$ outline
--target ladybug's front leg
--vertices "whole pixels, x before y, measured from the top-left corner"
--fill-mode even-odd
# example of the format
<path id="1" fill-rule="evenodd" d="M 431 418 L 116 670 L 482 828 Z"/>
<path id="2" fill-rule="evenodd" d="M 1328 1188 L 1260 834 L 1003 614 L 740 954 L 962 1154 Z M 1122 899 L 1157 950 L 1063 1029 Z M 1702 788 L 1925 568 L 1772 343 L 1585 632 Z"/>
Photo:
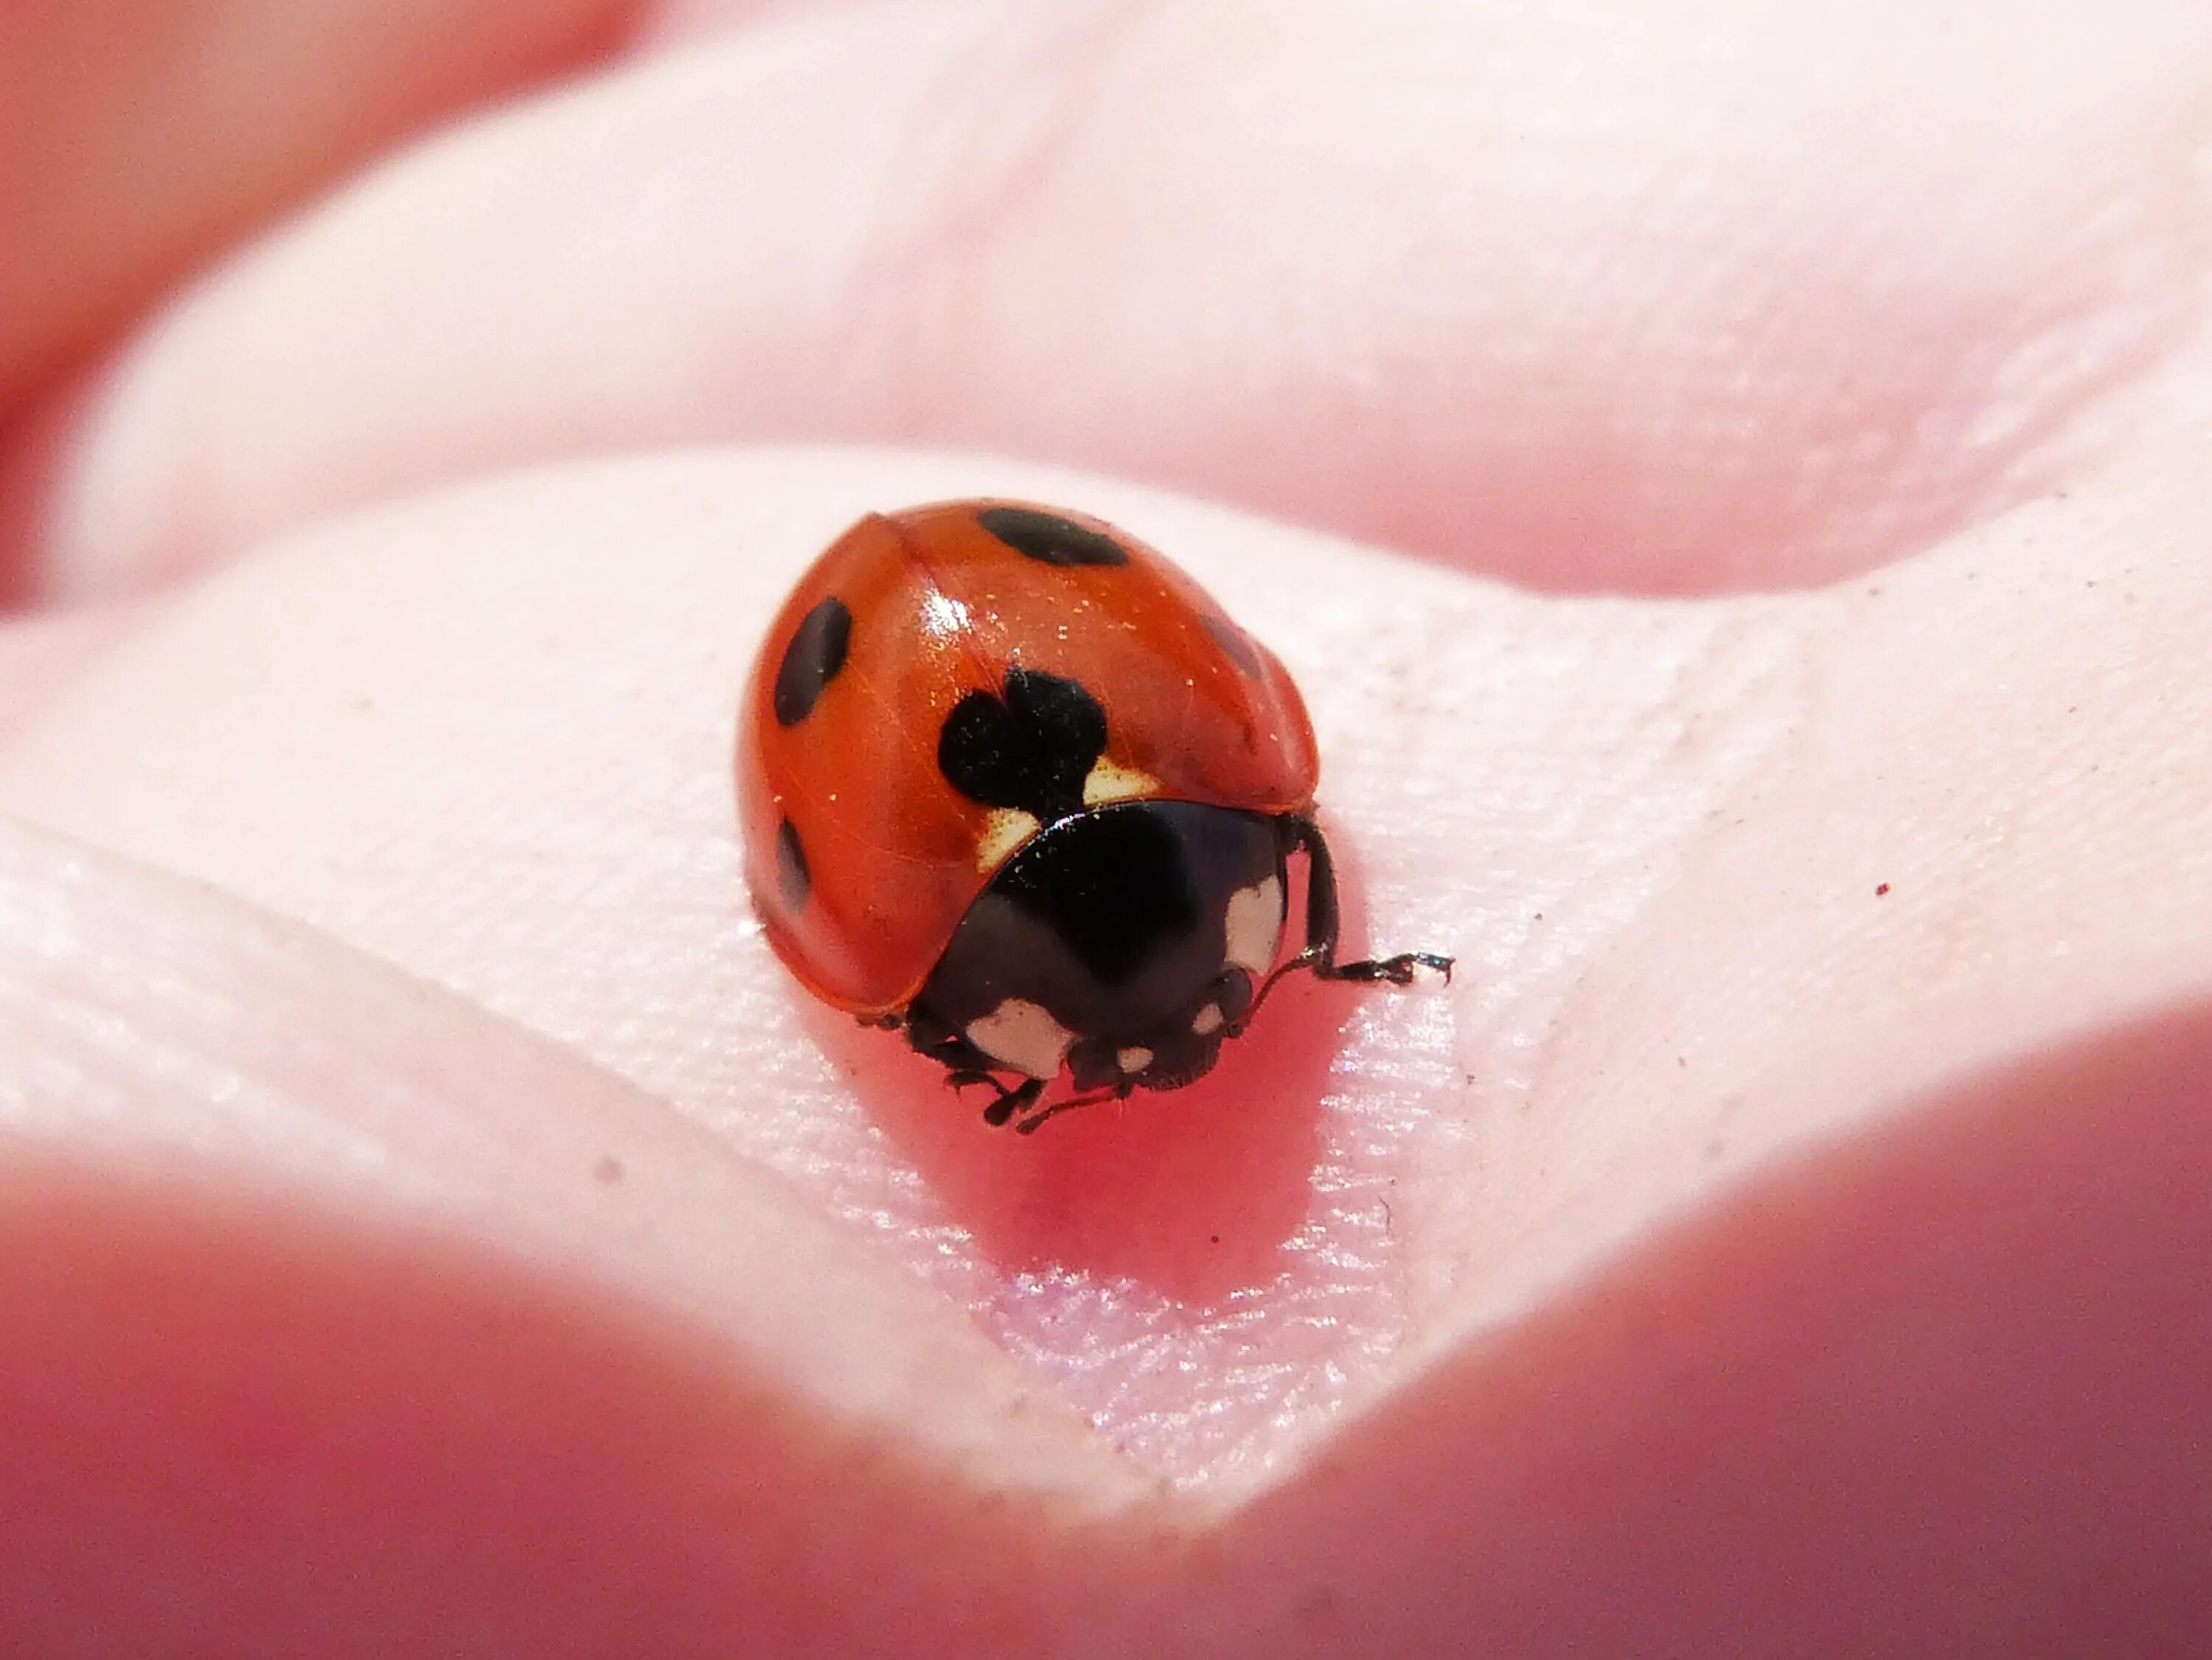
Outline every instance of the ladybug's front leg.
<path id="1" fill-rule="evenodd" d="M 1424 968 L 1441 973 L 1449 985 L 1455 958 L 1426 952 L 1405 952 L 1384 958 L 1340 963 L 1335 960 L 1340 924 L 1336 883 L 1332 856 L 1319 828 L 1310 819 L 1298 816 L 1287 821 L 1293 845 L 1305 853 L 1308 861 L 1306 946 L 1297 959 L 1285 967 L 1308 966 L 1318 979 L 1389 983 L 1402 986 L 1413 983 L 1418 970 Z"/>
<path id="2" fill-rule="evenodd" d="M 1291 971 L 1310 970 L 1316 979 L 1411 985 L 1421 969 L 1440 973 L 1449 985 L 1455 961 L 1451 956 L 1424 952 L 1406 952 L 1382 958 L 1340 963 L 1335 959 L 1340 924 L 1334 860 L 1317 824 L 1304 816 L 1287 815 L 1279 820 L 1283 854 L 1303 853 L 1307 860 L 1305 941 L 1300 952 L 1278 965 L 1260 984 L 1251 1003 L 1231 1029 L 1233 1035 L 1242 1031 L 1276 984 Z"/>
<path id="3" fill-rule="evenodd" d="M 1001 1126 L 1035 1104 L 1046 1081 L 1031 1077 L 1011 1087 L 996 1074 L 1003 1067 L 951 1026 L 925 1012 L 908 1012 L 903 1021 L 910 1046 L 946 1067 L 945 1082 L 957 1091 L 972 1085 L 987 1085 L 995 1092 L 995 1098 L 985 1110 L 985 1122 L 994 1127 Z"/>
<path id="4" fill-rule="evenodd" d="M 1105 1102 L 1126 1099 L 1133 1091 L 1134 1083 L 1126 1079 L 1113 1086 L 1081 1093 L 1045 1106 L 1014 1124 L 1017 1133 L 1025 1135 L 1035 1133 L 1042 1123 L 1068 1110 Z"/>
<path id="5" fill-rule="evenodd" d="M 949 1070 L 945 1081 L 957 1091 L 973 1085 L 988 1085 L 998 1092 L 995 1099 L 983 1110 L 987 1124 L 1000 1128 L 1035 1104 L 1046 1085 L 1043 1079 L 1030 1077 L 1018 1086 L 1009 1088 L 990 1072 L 965 1067 Z"/>

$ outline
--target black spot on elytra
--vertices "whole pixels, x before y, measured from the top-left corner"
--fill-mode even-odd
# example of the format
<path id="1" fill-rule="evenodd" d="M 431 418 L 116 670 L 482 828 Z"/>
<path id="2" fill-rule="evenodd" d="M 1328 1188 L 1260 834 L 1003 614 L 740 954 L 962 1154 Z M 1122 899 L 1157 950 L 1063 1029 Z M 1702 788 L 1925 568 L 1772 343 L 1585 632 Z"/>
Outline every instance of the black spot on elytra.
<path id="1" fill-rule="evenodd" d="M 778 668 L 772 699 L 777 724 L 787 727 L 804 721 L 812 711 L 820 695 L 844 666 L 849 648 L 852 617 L 844 602 L 832 595 L 818 603 L 806 613 L 785 649 Z"/>
<path id="2" fill-rule="evenodd" d="M 1126 565 L 1128 551 L 1109 537 L 1054 514 L 1030 508 L 1002 506 L 983 508 L 976 515 L 977 522 L 994 537 L 1028 558 L 1056 567 Z"/>
<path id="3" fill-rule="evenodd" d="M 804 909 L 810 897 L 811 883 L 810 868 L 796 827 L 787 819 L 782 820 L 777 831 L 775 857 L 778 892 L 787 910 L 795 913 Z"/>
<path id="4" fill-rule="evenodd" d="M 1263 665 L 1249 638 L 1234 623 L 1221 617 L 1207 615 L 1201 620 L 1209 635 L 1244 674 L 1256 680 L 1264 677 Z"/>
<path id="5" fill-rule="evenodd" d="M 1082 786 L 1105 745 L 1107 726 L 1103 709 L 1078 682 L 1015 666 L 1006 672 L 1003 696 L 981 690 L 967 693 L 953 708 L 940 728 L 938 763 L 945 778 L 964 796 L 988 806 L 1027 811 L 1046 825 L 1083 808 Z"/>

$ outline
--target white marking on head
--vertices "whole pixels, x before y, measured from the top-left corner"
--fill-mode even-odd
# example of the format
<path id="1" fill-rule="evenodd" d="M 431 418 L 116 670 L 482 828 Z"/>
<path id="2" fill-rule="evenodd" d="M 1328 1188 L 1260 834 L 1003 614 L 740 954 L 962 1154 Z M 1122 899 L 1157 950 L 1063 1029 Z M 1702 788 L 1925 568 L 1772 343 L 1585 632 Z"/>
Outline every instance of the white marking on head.
<path id="1" fill-rule="evenodd" d="M 1116 1055 L 1117 1065 L 1123 1073 L 1139 1073 L 1151 1065 L 1154 1058 L 1153 1050 L 1141 1046 L 1130 1046 L 1118 1050 Z"/>
<path id="2" fill-rule="evenodd" d="M 1280 881 L 1272 875 L 1252 886 L 1237 891 L 1230 897 L 1225 915 L 1226 964 L 1243 968 L 1255 976 L 1263 976 L 1273 964 L 1279 941 L 1283 913 L 1283 894 Z"/>
<path id="3" fill-rule="evenodd" d="M 1020 809 L 1000 808 L 992 811 L 976 847 L 976 868 L 986 873 L 993 873 L 1019 847 L 1041 830 L 1041 824 L 1036 816 Z"/>
<path id="4" fill-rule="evenodd" d="M 994 1060 L 1035 1078 L 1051 1079 L 1060 1071 L 1074 1036 L 1038 1004 L 1011 998 L 987 1015 L 969 1023 L 964 1033 L 969 1042 Z"/>
<path id="5" fill-rule="evenodd" d="M 1085 806 L 1096 807 L 1111 802 L 1149 797 L 1157 794 L 1160 787 L 1157 779 L 1139 770 L 1123 768 L 1103 757 L 1095 763 L 1085 781 L 1081 796 Z"/>
<path id="6" fill-rule="evenodd" d="M 1224 1016 L 1218 1004 L 1209 1003 L 1200 1009 L 1194 1018 L 1191 1029 L 1195 1035 L 1207 1036 L 1222 1028 L 1224 1024 Z"/>

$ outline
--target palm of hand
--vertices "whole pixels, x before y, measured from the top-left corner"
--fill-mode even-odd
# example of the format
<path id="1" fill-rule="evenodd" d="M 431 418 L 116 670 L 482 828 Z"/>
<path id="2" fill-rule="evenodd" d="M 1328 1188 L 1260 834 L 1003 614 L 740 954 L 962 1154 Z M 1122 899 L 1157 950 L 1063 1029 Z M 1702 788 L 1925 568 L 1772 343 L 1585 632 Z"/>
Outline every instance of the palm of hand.
<path id="1" fill-rule="evenodd" d="M 103 1624 L 230 1652 L 399 1651 L 466 1629 L 477 1651 L 1317 1652 L 1857 1651 L 2023 1648 L 2192 1629 L 2203 1388 L 2206 715 L 2204 25 L 2158 13 L 2023 40 L 1998 12 L 1899 52 L 1899 22 L 1866 15 L 1819 39 L 1733 13 L 1650 33 L 1632 15 L 1373 20 L 1325 6 L 1025 19 L 977 5 L 803 9 L 716 38 L 679 18 L 575 84 L 437 135 L 131 319 L 76 396 L 34 389 L 167 258 L 217 239 L 239 204 L 211 184 L 86 251 L 100 190 L 49 182 L 0 372 L 21 415 L 0 457 L 26 585 L 103 605 L 15 623 L 0 650 L 0 906 L 9 1238 L 0 1257 L 11 1467 L 0 1621 L 26 1651 L 97 1651 Z M 1182 559 L 1300 673 L 1368 933 L 1461 953 L 1449 997 L 1371 1000 L 1301 988 L 1205 1085 L 1018 1144 L 980 1132 L 910 1058 L 801 1009 L 745 921 L 727 793 L 728 721 L 760 622 L 803 560 L 860 508 L 981 491 L 1071 501 Z M 276 119 L 263 196 L 464 94 L 329 44 L 255 94 L 358 120 Z M 599 24 L 556 6 L 483 16 L 476 61 L 525 78 Z"/>

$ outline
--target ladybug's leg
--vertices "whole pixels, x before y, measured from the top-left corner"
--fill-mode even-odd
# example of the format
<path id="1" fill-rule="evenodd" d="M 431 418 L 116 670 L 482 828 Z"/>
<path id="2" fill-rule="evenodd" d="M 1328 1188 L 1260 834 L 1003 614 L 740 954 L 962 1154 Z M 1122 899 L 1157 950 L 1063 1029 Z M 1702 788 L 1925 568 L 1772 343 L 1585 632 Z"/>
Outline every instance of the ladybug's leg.
<path id="1" fill-rule="evenodd" d="M 992 1073 L 982 1068 L 956 1066 L 949 1068 L 944 1081 L 957 1092 L 968 1087 L 979 1085 L 990 1086 L 1000 1098 L 1012 1091 Z"/>
<path id="2" fill-rule="evenodd" d="M 1307 970 L 1318 979 L 1410 985 L 1422 968 L 1439 972 L 1449 985 L 1455 959 L 1449 956 L 1422 952 L 1402 953 L 1384 958 L 1340 963 L 1335 959 L 1340 924 L 1333 858 L 1317 825 L 1303 816 L 1285 816 L 1279 820 L 1285 853 L 1303 852 L 1308 865 L 1304 946 L 1297 953 L 1277 965 L 1257 988 L 1251 1002 L 1233 1028 L 1241 1033 L 1275 985 L 1289 973 Z"/>
<path id="3" fill-rule="evenodd" d="M 1018 1086 L 1010 1088 L 990 1072 L 974 1068 L 957 1067 L 948 1070 L 945 1081 L 957 1091 L 973 1085 L 987 1085 L 997 1091 L 996 1097 L 984 1110 L 985 1122 L 994 1127 L 1002 1126 L 1034 1104 L 1046 1085 L 1044 1079 L 1030 1078 Z"/>
<path id="4" fill-rule="evenodd" d="M 1044 1086 L 1044 1080 L 1028 1077 L 1019 1085 L 1009 1086 L 996 1074 L 1008 1069 L 946 1024 L 924 1012 L 903 1017 L 909 1043 L 916 1050 L 946 1067 L 945 1083 L 957 1091 L 972 1085 L 987 1085 L 996 1093 L 983 1114 L 988 1123 L 999 1127 L 1034 1104 Z"/>
<path id="5" fill-rule="evenodd" d="M 1413 983 L 1418 970 L 1425 968 L 1441 973 L 1449 985 L 1455 958 L 1423 951 L 1401 953 L 1389 958 L 1340 964 L 1335 959 L 1339 930 L 1337 893 L 1333 860 L 1325 840 L 1312 820 L 1299 816 L 1285 821 L 1293 847 L 1304 850 L 1308 859 L 1306 947 L 1288 966 L 1310 966 L 1317 979 L 1387 982 L 1401 986 Z"/>
<path id="6" fill-rule="evenodd" d="M 1115 1087 L 1079 1094 L 1045 1106 L 1014 1125 L 1017 1132 L 1024 1135 L 1033 1134 L 1045 1122 L 1067 1110 L 1107 1101 L 1124 1099 L 1131 1093 L 1133 1086 L 1126 1082 Z M 1041 1082 L 1032 1079 L 1033 1084 Z"/>
<path id="7" fill-rule="evenodd" d="M 985 1122 L 993 1128 L 1001 1127 L 1033 1105 L 1045 1087 L 1046 1080 L 1031 1077 L 1014 1089 L 1002 1091 L 1000 1097 L 984 1110 Z M 1025 1129 L 1027 1125 L 1017 1126 Z"/>

